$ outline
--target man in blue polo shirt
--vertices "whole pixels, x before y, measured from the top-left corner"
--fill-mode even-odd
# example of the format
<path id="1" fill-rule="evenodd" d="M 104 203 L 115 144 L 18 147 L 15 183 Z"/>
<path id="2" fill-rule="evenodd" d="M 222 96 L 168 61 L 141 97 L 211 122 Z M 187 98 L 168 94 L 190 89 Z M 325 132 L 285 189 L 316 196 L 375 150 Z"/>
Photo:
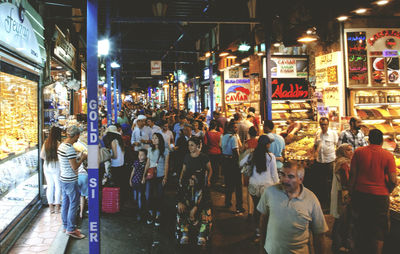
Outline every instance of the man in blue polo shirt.
<path id="1" fill-rule="evenodd" d="M 274 154 L 276 158 L 276 163 L 278 171 L 282 168 L 284 159 L 284 156 L 285 142 L 283 138 L 283 137 L 275 133 L 273 133 L 274 129 L 274 123 L 270 120 L 265 120 L 263 125 L 264 133 L 272 137 L 273 141 L 270 146 L 269 151 L 270 152 Z"/>

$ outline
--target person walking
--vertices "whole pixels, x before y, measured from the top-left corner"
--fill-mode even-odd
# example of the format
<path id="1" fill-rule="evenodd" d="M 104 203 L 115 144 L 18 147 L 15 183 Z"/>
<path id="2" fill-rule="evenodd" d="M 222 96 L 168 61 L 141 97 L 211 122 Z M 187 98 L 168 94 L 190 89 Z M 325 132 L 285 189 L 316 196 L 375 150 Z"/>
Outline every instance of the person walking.
<path id="1" fill-rule="evenodd" d="M 347 143 L 351 145 L 354 151 L 359 147 L 367 146 L 368 144 L 361 129 L 362 122 L 361 119 L 360 119 L 356 117 L 352 117 L 349 121 L 350 129 L 344 130 L 340 134 L 338 142 L 338 147 L 342 144 Z"/>
<path id="2" fill-rule="evenodd" d="M 40 156 L 44 161 L 43 165 L 43 169 L 47 185 L 46 194 L 47 201 L 49 205 L 50 213 L 60 213 L 61 195 L 61 188 L 59 180 L 60 172 L 60 167 L 57 154 L 57 150 L 59 145 L 61 141 L 61 128 L 54 126 L 50 128 L 49 137 L 45 141 L 42 147 Z"/>
<path id="3" fill-rule="evenodd" d="M 206 148 L 205 150 L 209 157 L 211 162 L 211 166 L 213 170 L 213 174 L 211 179 L 211 183 L 214 184 L 218 181 L 218 177 L 222 176 L 221 175 L 221 171 L 220 169 L 221 163 L 221 149 L 220 147 L 221 133 L 217 131 L 218 126 L 216 121 L 215 120 L 211 120 L 210 122 L 209 131 L 207 131 L 204 137 L 204 144 Z"/>
<path id="4" fill-rule="evenodd" d="M 328 229 L 320 204 L 316 196 L 312 192 L 302 185 L 304 177 L 304 168 L 300 168 L 296 163 L 290 162 L 285 162 L 279 174 L 280 179 L 280 183 L 269 187 L 264 191 L 257 206 L 257 210 L 261 213 L 260 220 L 260 230 L 261 234 L 260 243 L 260 249 L 259 253 L 282 254 L 292 253 L 301 254 L 310 253 L 309 244 L 311 240 L 311 229 L 314 242 L 314 253 L 322 254 L 326 253 L 325 238 L 325 233 Z"/>
<path id="5" fill-rule="evenodd" d="M 355 214 L 355 246 L 357 253 L 370 254 L 368 253 L 378 254 L 382 253 L 385 235 L 388 233 L 389 217 L 389 195 L 397 184 L 396 170 L 396 166 L 393 154 L 382 148 L 383 140 L 383 134 L 379 129 L 374 129 L 369 132 L 369 141 L 370 145 L 359 148 L 355 151 L 351 161 L 350 174 L 351 205 Z"/>
<path id="6" fill-rule="evenodd" d="M 335 219 L 332 231 L 332 249 L 336 254 L 340 251 L 348 252 L 350 249 L 350 237 L 348 223 L 348 212 L 349 196 L 348 192 L 349 188 L 349 180 L 350 164 L 353 154 L 353 147 L 349 144 L 346 143 L 339 146 L 336 151 L 336 156 L 333 174 L 331 194 L 330 213 Z"/>
<path id="7" fill-rule="evenodd" d="M 335 156 L 336 146 L 338 142 L 338 137 L 337 133 L 329 128 L 329 119 L 325 117 L 321 117 L 319 122 L 320 126 L 320 130 L 316 134 L 314 142 L 315 160 L 312 171 L 312 176 L 313 181 L 312 185 L 321 203 L 323 208 L 328 208 L 329 202 L 333 171 Z"/>
<path id="8" fill-rule="evenodd" d="M 152 144 L 148 151 L 148 157 L 143 176 L 142 183 L 145 184 L 145 189 L 146 209 L 148 212 L 147 224 L 153 224 L 153 221 L 155 226 L 160 226 L 160 220 L 164 189 L 165 184 L 167 183 L 169 163 L 169 150 L 165 148 L 164 139 L 160 133 L 154 133 L 152 137 Z"/>
<path id="9" fill-rule="evenodd" d="M 60 166 L 60 183 L 62 191 L 62 205 L 61 214 L 64 231 L 70 236 L 79 239 L 85 238 L 85 235 L 81 233 L 79 229 L 76 228 L 76 216 L 80 201 L 80 196 L 78 184 L 78 171 L 81 164 L 87 157 L 86 153 L 82 153 L 79 158 L 73 146 L 74 143 L 78 141 L 80 134 L 80 129 L 76 126 L 71 126 L 66 130 L 67 138 L 58 148 L 57 153 Z"/>
<path id="10" fill-rule="evenodd" d="M 237 134 L 237 127 L 236 123 L 232 119 L 229 123 L 226 128 L 225 133 L 221 140 L 222 154 L 223 159 L 222 163 L 222 167 L 224 174 L 226 187 L 225 196 L 225 208 L 229 208 L 233 205 L 231 204 L 233 190 L 236 194 L 236 213 L 242 213 L 246 210 L 243 209 L 242 184 L 241 173 L 239 167 L 239 148 Z"/>

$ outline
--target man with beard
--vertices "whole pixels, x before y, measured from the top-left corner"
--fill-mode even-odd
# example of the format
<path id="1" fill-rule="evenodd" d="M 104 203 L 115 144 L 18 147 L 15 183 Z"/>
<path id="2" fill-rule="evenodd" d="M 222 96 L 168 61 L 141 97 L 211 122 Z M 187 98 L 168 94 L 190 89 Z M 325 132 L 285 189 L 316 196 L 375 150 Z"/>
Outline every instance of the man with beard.
<path id="1" fill-rule="evenodd" d="M 360 119 L 356 117 L 352 117 L 349 122 L 350 125 L 350 129 L 342 131 L 342 132 L 339 137 L 338 146 L 339 146 L 344 143 L 348 143 L 349 144 L 353 147 L 353 151 L 354 151 L 359 147 L 367 146 L 369 144 L 368 143 L 365 139 L 364 134 L 360 129 L 362 123 L 361 119 Z"/>
<path id="2" fill-rule="evenodd" d="M 325 233 L 328 229 L 319 201 L 313 193 L 302 185 L 304 177 L 304 168 L 300 168 L 296 163 L 290 162 L 286 162 L 279 173 L 280 183 L 269 187 L 264 191 L 258 204 L 257 209 L 261 214 L 260 221 L 260 228 L 261 236 L 260 253 L 278 254 L 295 253 L 300 254 L 311 253 L 309 249 L 310 235 L 311 237 L 310 228 L 313 234 L 315 253 L 326 253 L 324 242 Z"/>

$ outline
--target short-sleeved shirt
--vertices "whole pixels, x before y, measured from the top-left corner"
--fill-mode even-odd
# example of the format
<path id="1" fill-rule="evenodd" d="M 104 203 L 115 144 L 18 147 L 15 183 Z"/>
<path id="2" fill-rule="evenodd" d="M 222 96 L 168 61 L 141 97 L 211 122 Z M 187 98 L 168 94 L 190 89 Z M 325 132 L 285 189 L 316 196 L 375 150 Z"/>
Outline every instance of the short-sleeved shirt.
<path id="1" fill-rule="evenodd" d="M 131 144 L 138 142 L 141 144 L 138 146 L 134 146 L 134 150 L 137 151 L 138 151 L 141 149 L 146 149 L 150 146 L 147 144 L 141 143 L 141 140 L 151 140 L 152 136 L 152 134 L 151 129 L 147 126 L 145 126 L 141 129 L 137 127 L 136 127 L 132 133 L 131 142 Z"/>
<path id="2" fill-rule="evenodd" d="M 76 151 L 71 144 L 65 143 L 61 143 L 58 149 L 57 153 L 60 166 L 60 181 L 65 182 L 74 182 L 78 180 L 78 176 L 73 169 L 71 165 L 69 160 L 72 159 L 76 159 L 77 155 Z"/>
<path id="3" fill-rule="evenodd" d="M 171 142 L 171 138 L 173 141 L 173 135 L 172 131 L 168 130 L 166 132 L 162 131 L 161 130 L 161 135 L 163 136 L 165 144 L 165 147 L 168 149 L 170 149 Z"/>
<path id="4" fill-rule="evenodd" d="M 353 148 L 353 152 L 354 151 L 359 147 L 367 146 L 369 144 L 368 143 L 365 139 L 365 137 L 362 131 L 358 130 L 357 134 L 355 135 L 350 131 L 352 130 L 345 130 L 340 134 L 338 144 L 339 147 L 342 144 L 346 143 L 350 144 Z"/>
<path id="5" fill-rule="evenodd" d="M 276 184 L 267 188 L 262 195 L 257 207 L 257 210 L 263 214 L 269 213 L 266 241 L 264 247 L 268 253 L 279 254 L 284 254 L 291 253 L 300 254 L 309 253 L 308 244 L 310 240 L 310 228 L 314 234 L 319 234 L 328 231 L 328 227 L 318 200 L 312 192 L 303 186 L 299 196 L 290 200 L 280 184 Z"/>
<path id="6" fill-rule="evenodd" d="M 219 144 L 221 137 L 221 133 L 219 132 L 208 131 L 205 135 L 204 138 L 204 142 L 208 149 L 208 154 L 212 154 L 216 155 L 217 154 L 221 154 L 221 149 L 219 145 Z"/>
<path id="7" fill-rule="evenodd" d="M 164 156 L 159 156 L 159 151 L 160 150 L 156 149 L 153 151 L 151 147 L 149 148 L 148 149 L 148 159 L 150 160 L 150 164 L 149 167 L 157 167 L 157 177 L 163 177 L 165 172 L 165 159 L 169 153 L 169 150 L 167 149 L 164 150 Z"/>
<path id="8" fill-rule="evenodd" d="M 282 136 L 279 135 L 274 133 L 270 133 L 267 135 L 272 135 L 274 139 L 274 140 L 271 144 L 269 150 L 269 152 L 273 153 L 275 156 L 276 157 L 282 157 L 282 152 L 285 148 L 285 141 Z M 283 167 L 283 163 L 282 162 L 277 160 L 276 163 L 278 169 L 282 168 Z"/>
<path id="9" fill-rule="evenodd" d="M 336 146 L 338 142 L 338 136 L 336 132 L 336 131 L 329 129 L 326 133 L 322 133 L 320 129 L 317 133 L 315 139 L 315 144 L 317 148 L 318 155 L 316 159 L 318 162 L 323 163 L 329 163 L 334 161 L 336 157 L 335 153 L 336 151 Z"/>
<path id="10" fill-rule="evenodd" d="M 354 153 L 351 163 L 351 168 L 357 170 L 356 176 L 355 189 L 360 192 L 367 193 L 375 195 L 389 195 L 385 180 L 388 174 L 396 172 L 396 166 L 393 154 L 385 150 L 379 145 L 370 144 L 370 145 L 363 147 L 357 149 Z"/>
<path id="11" fill-rule="evenodd" d="M 222 150 L 222 154 L 227 155 L 233 155 L 232 149 L 238 149 L 238 142 L 236 137 L 234 136 L 236 135 L 229 134 L 225 134 L 222 138 L 221 144 Z"/>
<path id="12" fill-rule="evenodd" d="M 192 157 L 189 152 L 185 157 L 183 163 L 186 167 L 186 171 L 184 177 L 183 175 L 183 179 L 185 183 L 189 177 L 190 177 L 194 174 L 197 176 L 199 181 L 201 181 L 201 184 L 204 184 L 205 178 L 205 174 L 207 169 L 206 166 L 208 162 L 210 162 L 209 158 L 206 154 L 202 153 L 197 157 Z"/>
<path id="13" fill-rule="evenodd" d="M 136 161 L 135 161 L 133 166 L 135 171 L 134 170 L 134 174 L 132 178 L 132 183 L 135 184 L 140 184 L 143 178 L 144 171 L 146 163 L 146 161 L 141 162 L 138 160 Z"/>

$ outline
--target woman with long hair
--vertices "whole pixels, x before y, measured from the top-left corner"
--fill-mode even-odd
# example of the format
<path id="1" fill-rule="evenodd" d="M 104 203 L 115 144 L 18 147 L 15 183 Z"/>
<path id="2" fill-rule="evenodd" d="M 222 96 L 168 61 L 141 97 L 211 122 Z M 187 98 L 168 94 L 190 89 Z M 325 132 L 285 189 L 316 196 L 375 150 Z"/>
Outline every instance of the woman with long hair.
<path id="1" fill-rule="evenodd" d="M 164 191 L 164 187 L 167 181 L 168 174 L 169 160 L 169 149 L 166 149 L 163 136 L 159 133 L 154 133 L 152 137 L 152 144 L 148 151 L 147 162 L 146 164 L 142 182 L 145 186 L 145 191 L 146 207 L 148 214 L 147 224 L 151 224 L 154 222 L 155 227 L 160 225 L 160 219 L 162 204 L 162 199 Z M 149 168 L 155 168 L 154 176 L 150 180 L 148 174 Z"/>
<path id="2" fill-rule="evenodd" d="M 254 151 L 252 155 L 253 172 L 249 180 L 248 191 L 252 198 L 254 206 L 254 212 L 256 225 L 260 224 L 259 223 L 259 219 L 260 215 L 256 208 L 262 194 L 266 188 L 279 182 L 279 176 L 277 171 L 276 160 L 274 154 L 269 151 L 270 144 L 274 141 L 270 136 L 266 135 L 261 135 L 258 140 L 257 146 Z M 257 237 L 260 231 L 257 228 Z"/>
<path id="3" fill-rule="evenodd" d="M 206 148 L 205 151 L 208 155 L 210 159 L 211 163 L 211 166 L 213 170 L 213 174 L 211 180 L 211 184 L 215 184 L 220 176 L 221 176 L 221 172 L 220 168 L 221 164 L 221 151 L 220 144 L 221 136 L 222 134 L 217 130 L 218 126 L 217 122 L 215 120 L 211 120 L 210 122 L 209 131 L 207 131 L 204 137 L 204 144 Z"/>
<path id="4" fill-rule="evenodd" d="M 331 195 L 330 213 L 335 219 L 332 232 L 332 250 L 337 252 L 342 251 L 348 251 L 351 247 L 351 234 L 349 234 L 347 207 L 349 203 L 348 195 L 349 189 L 349 177 L 350 165 L 353 154 L 353 147 L 349 144 L 346 143 L 339 146 L 336 151 L 336 156 L 333 173 Z"/>
<path id="5" fill-rule="evenodd" d="M 110 125 L 106 131 L 106 135 L 103 140 L 104 140 L 106 148 L 111 149 L 112 153 L 111 160 L 111 170 L 112 178 L 116 186 L 120 188 L 120 192 L 121 204 L 125 203 L 128 193 L 128 184 L 126 183 L 126 179 L 129 173 L 127 169 L 124 167 L 125 147 L 124 142 L 120 133 L 115 125 Z"/>
<path id="6" fill-rule="evenodd" d="M 59 182 L 60 168 L 58 160 L 57 150 L 59 145 L 61 141 L 61 128 L 54 126 L 50 130 L 49 137 L 45 141 L 42 147 L 41 153 L 40 155 L 44 162 L 43 166 L 45 178 L 47 183 L 46 197 L 50 208 L 50 213 L 60 213 L 61 195 L 61 187 Z"/>

